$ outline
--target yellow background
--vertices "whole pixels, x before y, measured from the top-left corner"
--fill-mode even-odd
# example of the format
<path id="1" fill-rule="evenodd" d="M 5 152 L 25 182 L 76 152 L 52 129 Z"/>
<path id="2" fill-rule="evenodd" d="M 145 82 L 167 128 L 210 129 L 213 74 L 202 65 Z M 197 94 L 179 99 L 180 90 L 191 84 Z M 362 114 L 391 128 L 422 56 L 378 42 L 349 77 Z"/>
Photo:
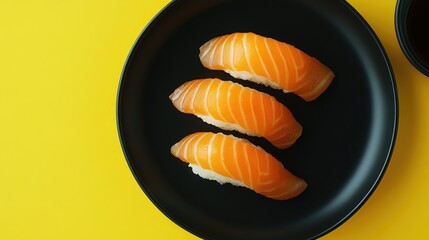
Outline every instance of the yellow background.
<path id="1" fill-rule="evenodd" d="M 198 239 L 177 226 L 159 212 L 143 193 L 134 179 L 123 156 L 116 131 L 115 106 L 117 87 L 123 64 L 132 45 L 142 29 L 148 22 L 168 1 L 138 0 L 109 1 L 95 0 L 56 1 L 52 0 L 24 1 L 0 0 L 0 232 L 1 239 Z M 351 0 L 350 2 L 368 21 L 380 38 L 391 60 L 396 76 L 400 102 L 400 118 L 397 142 L 391 162 L 381 183 L 367 203 L 347 222 L 322 239 L 429 239 L 429 123 L 429 79 L 416 71 L 405 58 L 395 37 L 394 20 L 395 0 Z"/>

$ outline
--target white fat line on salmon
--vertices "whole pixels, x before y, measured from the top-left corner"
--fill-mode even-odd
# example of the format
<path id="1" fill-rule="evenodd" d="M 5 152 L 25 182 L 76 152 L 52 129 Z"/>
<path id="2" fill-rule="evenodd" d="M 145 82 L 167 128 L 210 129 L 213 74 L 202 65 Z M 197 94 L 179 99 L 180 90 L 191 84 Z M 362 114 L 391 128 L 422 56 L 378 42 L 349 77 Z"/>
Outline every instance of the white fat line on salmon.
<path id="1" fill-rule="evenodd" d="M 260 53 L 260 52 L 257 42 L 257 37 L 258 36 L 254 35 L 254 44 L 258 58 L 261 64 L 263 69 L 264 69 L 266 76 L 269 79 L 271 79 L 271 76 L 267 69 L 263 59 Z"/>
<path id="2" fill-rule="evenodd" d="M 284 89 L 288 89 L 289 81 L 289 69 L 285 58 L 284 55 L 283 51 L 281 50 L 279 45 L 277 41 L 274 41 L 274 42 L 277 47 L 277 48 L 282 60 L 284 69 L 285 69 L 285 73 L 284 76 L 279 76 L 279 78 L 280 82 L 278 83 L 280 86 L 285 86 L 282 88 Z M 282 82 L 284 82 L 284 84 L 282 85 Z M 284 91 L 286 90 L 282 90 Z"/>
<path id="3" fill-rule="evenodd" d="M 305 66 L 303 58 L 304 54 L 302 51 L 298 50 L 298 54 L 301 64 L 298 64 L 296 67 L 297 71 L 301 69 L 305 68 Z M 305 70 L 300 72 L 304 74 L 299 75 L 299 76 L 296 81 L 298 83 L 302 81 L 304 78 L 305 80 L 305 76 L 309 74 L 309 73 L 308 69 L 306 72 Z"/>
<path id="4" fill-rule="evenodd" d="M 212 83 L 213 85 L 214 80 L 212 79 L 209 83 L 207 87 L 206 86 L 206 90 L 204 98 L 204 104 L 206 112 L 206 114 L 211 115 L 208 105 L 208 99 L 209 93 L 211 89 Z"/>
<path id="5" fill-rule="evenodd" d="M 183 148 L 183 155 L 185 159 L 188 159 L 189 157 L 188 153 L 188 149 L 190 142 L 199 134 L 195 134 L 193 135 L 184 142 L 182 143 L 180 148 L 178 152 Z"/>
<path id="6" fill-rule="evenodd" d="M 287 194 L 283 193 L 278 194 L 274 194 L 270 195 L 269 193 L 267 194 L 264 195 L 268 197 L 268 198 L 277 199 L 281 197 L 282 196 L 288 196 L 290 194 L 288 190 Z"/>
<path id="7" fill-rule="evenodd" d="M 182 91 L 183 93 L 183 89 L 184 88 L 180 87 L 176 89 L 175 89 L 173 93 L 169 95 L 170 100 L 174 103 L 181 95 Z"/>
<path id="8" fill-rule="evenodd" d="M 305 68 L 304 55 L 305 53 L 300 50 L 297 49 L 299 60 L 297 67 L 299 69 Z M 311 56 L 310 58 L 312 58 Z"/>
<path id="9" fill-rule="evenodd" d="M 237 37 L 237 33 L 236 35 L 235 33 L 232 41 L 230 44 L 230 66 L 235 72 L 236 70 L 234 62 L 234 58 L 235 46 L 235 42 Z"/>
<path id="10" fill-rule="evenodd" d="M 280 111 L 280 115 L 276 117 L 278 118 L 274 119 L 273 124 L 273 125 L 277 125 L 277 124 L 280 120 L 285 119 L 282 117 L 286 114 L 283 112 L 287 111 L 284 109 L 279 109 Z M 282 107 L 284 107 L 283 105 Z"/>
<path id="11" fill-rule="evenodd" d="M 238 158 L 237 149 L 237 145 L 238 141 L 234 141 L 233 146 L 232 145 L 234 155 L 233 156 L 234 162 L 236 166 L 238 174 L 239 174 L 239 179 L 242 183 L 243 181 L 243 177 L 240 166 L 237 159 Z"/>
<path id="12" fill-rule="evenodd" d="M 287 196 L 294 192 L 300 188 L 304 185 L 306 184 L 302 183 L 303 184 L 294 184 L 292 188 L 286 188 L 289 190 L 275 195 L 266 195 L 269 197 L 274 198 L 278 198 L 282 197 Z"/>
<path id="13" fill-rule="evenodd" d="M 212 46 L 214 41 L 209 41 L 209 42 L 200 47 L 200 59 L 203 59 L 211 49 L 211 45 Z M 204 51 L 202 54 L 201 51 L 203 48 L 204 50 Z"/>
<path id="14" fill-rule="evenodd" d="M 194 105 L 196 96 L 203 82 L 204 81 L 198 81 L 198 87 L 197 85 L 196 89 L 192 90 L 194 91 L 193 94 L 193 95 L 191 99 L 190 107 L 192 108 L 196 107 Z"/>
<path id="15" fill-rule="evenodd" d="M 262 109 L 262 117 L 263 121 L 262 130 L 263 136 L 266 132 L 266 114 L 265 107 L 263 103 L 263 94 L 259 94 L 260 100 L 261 105 L 260 105 Z"/>
<path id="16" fill-rule="evenodd" d="M 280 133 L 282 134 L 271 134 L 270 137 L 267 137 L 271 143 L 277 147 L 277 148 L 281 148 L 289 146 L 293 144 L 296 140 L 296 138 L 295 137 L 290 140 L 291 141 L 285 142 L 284 141 L 289 138 L 288 136 L 286 127 L 282 127 Z"/>
<path id="17" fill-rule="evenodd" d="M 304 94 L 301 94 L 301 97 L 305 97 L 310 96 L 316 92 L 321 91 L 319 90 L 325 86 L 327 82 L 329 82 L 333 75 L 333 73 L 332 72 L 328 72 L 328 73 L 325 78 L 321 81 L 319 83 L 312 91 Z"/>
<path id="18" fill-rule="evenodd" d="M 217 45 L 219 44 L 221 38 L 219 38 L 221 37 L 217 38 L 213 41 L 216 41 L 215 45 L 212 47 L 212 51 L 209 59 L 209 65 L 211 69 L 213 66 L 214 57 L 217 49 Z"/>
<path id="19" fill-rule="evenodd" d="M 259 159 L 258 149 L 256 149 L 256 154 L 253 155 L 256 157 L 257 171 L 258 169 L 257 173 L 260 173 L 261 172 L 260 163 L 260 157 Z M 261 176 L 262 175 L 258 174 L 258 185 L 261 181 Z M 263 149 L 259 148 L 260 151 L 264 151 Z"/>
<path id="20" fill-rule="evenodd" d="M 181 92 L 181 96 L 180 107 L 179 109 L 183 109 L 183 104 L 184 100 L 189 92 L 196 83 L 196 81 L 191 82 L 193 83 L 188 84 L 186 90 Z"/>
<path id="21" fill-rule="evenodd" d="M 209 133 L 203 133 L 205 134 L 201 134 L 194 144 L 195 145 L 193 154 L 194 156 L 195 162 L 198 164 L 196 165 L 201 165 L 201 163 L 199 161 L 198 154 L 198 150 L 200 147 L 200 141 Z"/>
<path id="22" fill-rule="evenodd" d="M 243 124 L 243 128 L 245 129 L 249 129 L 249 127 L 247 122 L 246 117 L 243 111 L 242 101 L 242 97 L 244 89 L 245 88 L 241 88 L 240 90 L 239 97 L 239 102 L 240 112 L 244 122 Z"/>
<path id="23" fill-rule="evenodd" d="M 225 117 L 224 117 L 220 108 L 219 109 L 220 103 L 220 101 L 216 101 L 216 108 L 217 112 L 220 117 L 222 121 L 226 121 Z M 224 82 L 225 81 L 220 81 L 218 85 L 218 87 L 216 91 L 216 99 L 220 99 L 219 96 L 220 91 L 221 87 Z"/>
<path id="24" fill-rule="evenodd" d="M 296 92 L 305 87 L 309 84 L 309 81 L 299 81 L 301 82 L 296 82 L 296 85 L 292 92 Z M 306 71 L 302 76 L 301 74 L 302 78 L 304 78 L 304 77 L 307 73 Z M 300 96 L 302 97 L 302 93 Z"/>
<path id="25" fill-rule="evenodd" d="M 271 180 L 267 180 L 266 178 L 264 182 L 263 177 L 265 177 L 269 176 L 270 172 L 269 169 L 268 165 L 269 166 L 267 158 L 267 153 L 265 151 L 261 151 L 265 154 L 265 158 L 262 161 L 264 162 L 258 161 L 258 173 L 259 171 L 258 179 L 259 185 L 267 185 L 271 183 L 273 181 Z M 266 165 L 265 167 L 266 171 L 262 171 L 262 170 L 260 166 L 262 166 L 259 164 L 263 164 L 265 163 Z M 259 160 L 259 155 L 258 158 Z"/>
<path id="26" fill-rule="evenodd" d="M 220 148 L 220 158 L 221 158 L 220 160 L 224 169 L 228 175 L 228 176 L 232 177 L 232 175 L 231 173 L 226 166 L 225 162 L 224 149 L 225 144 L 226 140 L 227 139 L 225 135 L 221 134 L 216 134 L 216 136 L 220 136 L 222 139 L 221 145 Z"/>
<path id="27" fill-rule="evenodd" d="M 232 84 L 228 87 L 227 94 L 227 102 L 228 110 L 232 118 L 234 123 L 237 123 L 238 122 L 235 116 L 235 114 L 232 110 L 231 103 L 231 98 L 236 96 L 232 96 L 231 93 L 231 88 L 236 85 Z"/>
<path id="28" fill-rule="evenodd" d="M 281 134 L 275 135 L 271 135 L 276 137 L 272 138 L 268 138 L 269 141 L 278 148 L 279 148 L 285 144 L 287 144 L 282 142 L 286 139 L 284 139 L 286 136 L 287 135 L 281 132 L 279 133 Z M 280 142 L 282 143 L 279 143 Z"/>
<path id="29" fill-rule="evenodd" d="M 306 75 L 311 74 L 311 73 L 307 71 L 303 71 L 305 72 L 301 75 L 300 76 L 299 80 L 296 81 L 296 84 L 293 90 L 291 91 L 296 93 L 297 92 L 303 88 L 309 85 L 310 81 L 301 81 L 301 79 L 304 79 Z M 300 95 L 301 97 L 303 96 L 301 95 Z"/>
<path id="30" fill-rule="evenodd" d="M 171 154 L 177 157 L 178 156 L 179 156 L 181 148 L 183 147 L 178 145 L 180 144 L 178 143 L 177 143 L 173 145 L 170 149 Z"/>
<path id="31" fill-rule="evenodd" d="M 267 50 L 271 60 L 272 64 L 271 66 L 273 66 L 275 70 L 276 75 L 276 79 L 281 79 L 280 76 L 279 70 L 277 64 L 274 59 L 273 55 L 272 54 L 271 48 L 268 46 L 267 42 L 267 38 L 264 38 L 264 40 L 265 46 Z"/>
<path id="32" fill-rule="evenodd" d="M 245 144 L 244 147 L 245 163 L 246 161 L 248 171 L 249 181 L 249 185 L 252 189 L 253 188 L 252 173 L 250 165 L 250 163 L 247 149 L 249 145 L 247 144 Z"/>
<path id="33" fill-rule="evenodd" d="M 276 128 L 277 129 L 272 130 L 271 134 L 269 136 L 270 141 L 274 141 L 278 140 L 282 138 L 286 135 L 288 126 L 286 126 L 283 124 L 282 124 Z M 280 133 L 282 134 L 277 134 Z"/>
<path id="34" fill-rule="evenodd" d="M 268 176 L 271 172 L 272 171 L 270 167 L 269 161 L 266 161 L 267 167 L 267 174 Z M 272 156 L 265 151 L 264 152 L 265 156 L 265 159 L 268 159 Z"/>
<path id="35" fill-rule="evenodd" d="M 274 184 L 275 182 L 272 180 L 265 180 L 265 181 L 260 178 L 259 184 L 257 185 L 262 186 L 270 186 Z M 272 190 L 270 189 L 268 190 L 258 191 L 262 193 L 263 192 L 269 192 Z M 273 188 L 275 188 L 274 186 Z"/>
<path id="36" fill-rule="evenodd" d="M 232 35 L 229 35 L 225 37 L 222 37 L 223 42 L 220 48 L 220 55 L 219 59 L 220 59 L 219 65 L 223 67 L 224 67 L 224 51 L 225 45 L 228 40 L 228 38 Z"/>
<path id="37" fill-rule="evenodd" d="M 292 47 L 288 45 L 285 46 L 288 51 L 290 55 L 290 57 L 294 66 L 293 67 L 294 71 L 295 69 L 295 79 L 297 80 L 299 77 L 298 70 L 296 66 L 296 63 L 294 55 L 292 53 L 291 49 Z M 293 80 L 293 78 L 289 76 L 290 81 L 292 78 Z"/>
<path id="38" fill-rule="evenodd" d="M 212 147 L 214 140 L 216 137 L 216 135 L 214 134 L 212 135 L 207 148 L 207 159 L 208 157 L 207 161 L 210 168 L 211 169 L 213 169 L 212 162 L 211 163 L 212 151 Z"/>
<path id="39" fill-rule="evenodd" d="M 305 69 L 304 55 L 304 53 L 302 51 L 298 50 L 298 55 L 299 59 L 298 64 L 296 67 L 297 71 L 303 73 L 298 77 L 297 82 L 298 82 L 302 81 L 309 72 L 309 71 Z M 303 71 L 301 70 L 304 69 Z"/>
<path id="40" fill-rule="evenodd" d="M 254 109 L 253 103 L 254 103 L 253 99 L 253 95 L 254 91 L 250 91 L 249 98 L 250 106 L 252 114 L 253 122 L 255 127 L 254 131 L 256 132 L 260 132 L 258 131 L 259 129 L 259 124 L 258 124 L 256 115 Z"/>
<path id="41" fill-rule="evenodd" d="M 267 194 L 278 190 L 278 186 L 275 185 L 278 185 L 273 183 L 276 183 L 273 181 L 268 182 L 270 183 L 264 184 L 259 185 L 262 186 L 267 186 L 275 184 L 274 185 L 274 186 L 271 187 L 263 190 L 260 190 L 257 192 L 262 193 L 265 195 L 269 195 Z"/>
<path id="42" fill-rule="evenodd" d="M 270 123 L 271 121 L 271 126 L 270 124 L 269 129 L 271 129 L 275 124 L 274 122 L 276 118 L 276 109 L 275 102 L 274 98 L 270 98 L 272 111 L 272 117 Z"/>
<path id="43" fill-rule="evenodd" d="M 243 46 L 243 50 L 245 55 L 245 59 L 247 64 L 249 68 L 250 73 L 251 72 L 255 72 L 254 71 L 250 63 L 249 55 L 248 51 L 247 40 L 246 42 L 247 36 L 249 34 L 245 33 L 242 39 Z"/>

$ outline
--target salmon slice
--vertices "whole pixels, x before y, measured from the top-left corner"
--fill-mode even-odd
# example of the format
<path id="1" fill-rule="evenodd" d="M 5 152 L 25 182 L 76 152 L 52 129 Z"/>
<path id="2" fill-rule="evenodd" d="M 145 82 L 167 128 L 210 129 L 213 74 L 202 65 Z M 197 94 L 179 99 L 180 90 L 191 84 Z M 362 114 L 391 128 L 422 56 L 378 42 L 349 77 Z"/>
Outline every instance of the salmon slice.
<path id="1" fill-rule="evenodd" d="M 221 36 L 210 40 L 201 46 L 199 56 L 202 63 L 205 67 L 214 70 L 222 70 L 239 79 L 248 80 L 288 92 L 292 92 L 298 95 L 307 101 L 311 101 L 315 99 L 326 90 L 331 83 L 334 77 L 333 71 L 315 58 L 310 56 L 291 45 L 269 38 L 252 33 L 235 33 L 227 35 Z"/>
<path id="2" fill-rule="evenodd" d="M 225 135 L 221 133 L 199 132 L 187 136 L 171 147 L 171 153 L 184 162 L 188 163 L 194 173 L 204 178 L 217 181 L 222 184 L 226 183 L 230 183 L 234 185 L 246 187 L 260 194 L 273 199 L 280 200 L 286 200 L 297 196 L 303 192 L 307 187 L 307 183 L 294 175 L 285 168 L 282 163 L 261 148 L 252 144 L 246 140 L 235 137 L 231 135 Z"/>
<path id="3" fill-rule="evenodd" d="M 179 111 L 198 116 L 204 121 L 225 130 L 235 130 L 248 135 L 253 136 L 264 137 L 275 146 L 281 149 L 289 147 L 298 139 L 302 132 L 302 127 L 295 119 L 289 109 L 279 102 L 272 96 L 230 81 L 224 81 L 214 78 L 212 79 L 199 79 L 187 82 L 180 86 L 169 96 L 173 104 Z"/>

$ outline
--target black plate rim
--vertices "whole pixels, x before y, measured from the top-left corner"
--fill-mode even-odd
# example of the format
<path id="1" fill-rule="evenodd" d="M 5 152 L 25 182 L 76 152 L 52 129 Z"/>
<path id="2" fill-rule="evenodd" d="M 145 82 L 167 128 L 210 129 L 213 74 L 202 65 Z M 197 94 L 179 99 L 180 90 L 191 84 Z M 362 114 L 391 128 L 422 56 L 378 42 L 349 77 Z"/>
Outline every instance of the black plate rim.
<path id="1" fill-rule="evenodd" d="M 362 208 L 377 188 L 385 174 L 393 154 L 397 136 L 399 120 L 399 102 L 396 82 L 392 66 L 387 54 L 380 40 L 377 36 L 375 32 L 368 23 L 351 4 L 343 0 L 335 0 L 342 3 L 348 10 L 352 14 L 357 18 L 366 29 L 379 49 L 385 63 L 386 69 L 389 74 L 392 93 L 394 110 L 394 118 L 392 123 L 393 127 L 388 151 L 379 174 L 371 187 L 358 204 L 341 219 L 330 227 L 308 239 L 317 239 L 333 231 L 343 224 Z M 135 180 L 148 198 L 166 217 L 179 226 L 190 233 L 203 239 L 208 239 L 207 235 L 185 224 L 179 219 L 172 215 L 157 202 L 156 199 L 139 179 L 138 175 L 134 170 L 133 164 L 129 157 L 128 151 L 123 134 L 121 116 L 121 109 L 122 87 L 125 80 L 130 63 L 140 42 L 146 35 L 149 31 L 156 23 L 169 9 L 173 8 L 175 4 L 182 0 L 172 0 L 159 11 L 145 26 L 141 31 L 132 46 L 127 56 L 120 76 L 117 93 L 116 102 L 116 113 L 117 131 L 123 153 L 128 166 Z"/>

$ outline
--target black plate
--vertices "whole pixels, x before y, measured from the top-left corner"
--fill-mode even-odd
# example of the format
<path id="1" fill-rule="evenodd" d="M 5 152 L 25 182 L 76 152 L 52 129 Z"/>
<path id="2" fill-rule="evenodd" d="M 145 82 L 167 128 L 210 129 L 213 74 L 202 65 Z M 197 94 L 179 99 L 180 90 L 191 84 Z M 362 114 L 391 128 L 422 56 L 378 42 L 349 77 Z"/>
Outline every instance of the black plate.
<path id="1" fill-rule="evenodd" d="M 198 236 L 207 239 L 304 239 L 320 237 L 344 222 L 365 202 L 380 181 L 390 158 L 396 135 L 398 114 L 396 87 L 390 64 L 381 44 L 369 26 L 349 4 L 341 0 L 272 0 L 268 1 L 246 0 L 178 0 L 169 4 L 144 30 L 133 47 L 125 65 L 118 93 L 117 112 L 119 134 L 127 161 L 137 181 L 147 195 L 162 212 L 179 225 Z M 277 201 L 266 198 L 246 189 L 205 180 L 193 174 L 186 164 L 170 155 L 170 147 L 186 135 L 199 131 L 221 131 L 203 122 L 195 116 L 181 113 L 173 107 L 168 97 L 178 86 L 190 79 L 216 77 L 228 80 L 233 80 L 273 95 L 288 107 L 303 126 L 303 136 L 288 150 L 277 150 L 261 139 L 245 137 L 264 148 L 284 163 L 285 167 L 308 182 L 309 188 L 299 197 L 286 201 Z M 236 80 L 221 71 L 211 71 L 204 68 L 198 60 L 199 46 L 213 37 L 229 33 L 249 31 L 293 44 L 332 68 L 336 76 L 331 86 L 314 102 L 306 102 L 292 94 L 287 94 L 245 81 Z"/>

